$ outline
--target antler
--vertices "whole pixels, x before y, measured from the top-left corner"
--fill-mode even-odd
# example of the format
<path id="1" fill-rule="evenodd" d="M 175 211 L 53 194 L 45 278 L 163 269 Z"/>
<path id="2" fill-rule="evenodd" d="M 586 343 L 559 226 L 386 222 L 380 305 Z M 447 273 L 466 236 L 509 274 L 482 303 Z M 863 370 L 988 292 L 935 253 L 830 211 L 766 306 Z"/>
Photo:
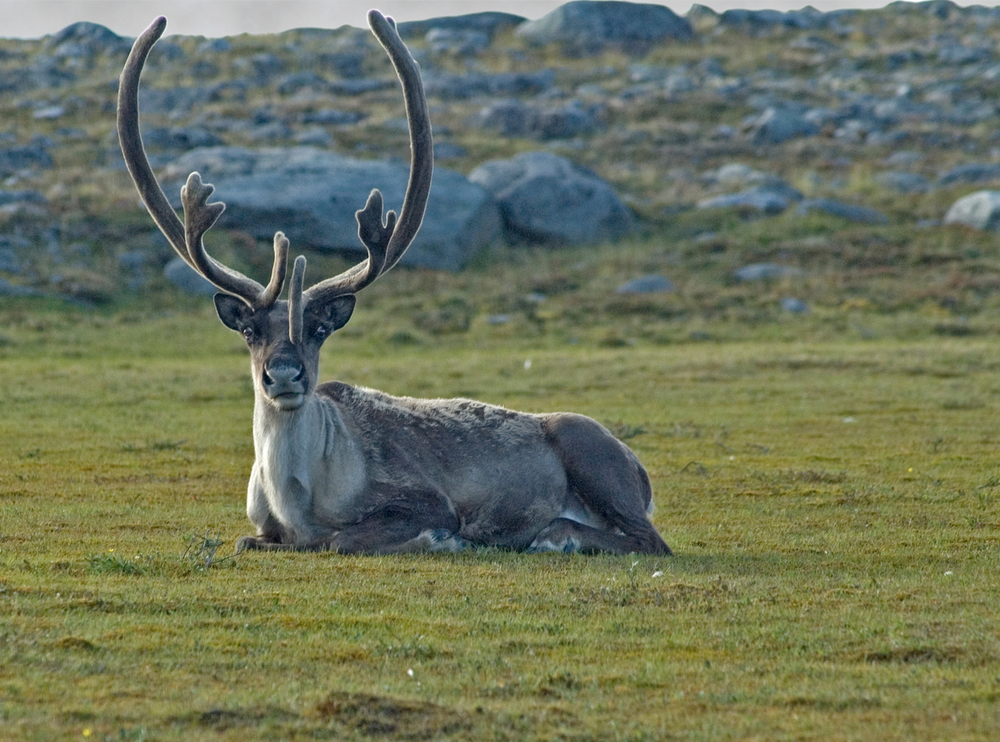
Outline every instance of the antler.
<path id="1" fill-rule="evenodd" d="M 167 200 L 150 167 L 139 132 L 138 95 L 139 77 L 148 54 L 165 29 L 167 19 L 160 17 L 136 40 L 120 78 L 118 109 L 118 127 L 121 146 L 128 169 L 143 201 L 154 220 L 179 255 L 193 268 L 221 290 L 239 296 L 255 309 L 268 307 L 276 301 L 284 281 L 289 243 L 280 231 L 274 237 L 275 258 L 270 281 L 266 287 L 215 260 L 205 250 L 202 237 L 215 223 L 226 207 L 222 202 L 207 203 L 215 187 L 204 183 L 197 172 L 191 174 L 180 193 L 185 217 L 182 223 Z M 358 292 L 394 266 L 402 256 L 418 232 L 424 216 L 433 174 L 433 146 L 430 120 L 418 65 L 399 36 L 394 21 L 371 9 L 367 17 L 372 31 L 389 56 L 401 82 L 410 134 L 411 170 L 399 218 L 391 209 L 383 215 L 383 198 L 378 188 L 372 191 L 364 208 L 356 213 L 359 236 L 369 255 L 365 260 L 337 276 L 324 280 L 302 293 L 301 284 L 304 261 L 300 272 L 294 310 L 300 315 L 306 303 Z M 301 317 L 289 319 L 291 335 L 301 334 Z"/>
<path id="2" fill-rule="evenodd" d="M 312 301 L 360 291 L 394 266 L 402 256 L 416 235 L 422 222 L 430 190 L 433 171 L 433 145 L 430 120 L 419 67 L 400 38 L 393 19 L 384 17 L 378 10 L 369 10 L 368 17 L 370 28 L 389 56 L 402 86 L 410 136 L 411 156 L 411 170 L 399 218 L 393 210 L 388 211 L 383 222 L 383 198 L 378 188 L 372 191 L 364 208 L 356 213 L 359 228 L 358 235 L 369 254 L 365 260 L 340 274 L 316 284 L 305 292 L 306 301 Z"/>
<path id="3" fill-rule="evenodd" d="M 284 281 L 289 243 L 281 232 L 276 233 L 274 240 L 274 261 L 270 281 L 266 287 L 238 272 L 223 265 L 207 254 L 202 237 L 215 223 L 226 207 L 222 202 L 206 203 L 215 188 L 203 182 L 197 171 L 191 174 L 180 193 L 185 216 L 183 224 L 170 205 L 151 169 L 142 141 L 139 128 L 138 93 L 140 75 L 149 52 L 165 30 L 166 18 L 160 17 L 135 41 L 120 78 L 118 104 L 118 133 L 126 165 L 147 210 L 177 253 L 195 270 L 221 290 L 239 296 L 255 309 L 268 307 L 276 301 Z"/>

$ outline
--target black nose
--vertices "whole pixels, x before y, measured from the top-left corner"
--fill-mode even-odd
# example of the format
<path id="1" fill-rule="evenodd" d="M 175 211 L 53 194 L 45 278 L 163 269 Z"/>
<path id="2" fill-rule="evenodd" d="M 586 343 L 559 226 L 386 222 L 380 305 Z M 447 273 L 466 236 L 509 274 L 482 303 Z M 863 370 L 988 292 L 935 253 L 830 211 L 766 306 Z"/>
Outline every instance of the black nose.
<path id="1" fill-rule="evenodd" d="M 294 365 L 277 365 L 273 366 L 269 365 L 264 369 L 262 378 L 265 384 L 270 385 L 280 382 L 298 383 L 302 381 L 305 374 L 305 369 L 299 364 Z"/>
<path id="2" fill-rule="evenodd" d="M 261 378 L 264 388 L 268 395 L 274 397 L 289 394 L 304 394 L 306 390 L 306 370 L 300 359 L 293 356 L 280 355 L 271 358 L 264 365 Z"/>

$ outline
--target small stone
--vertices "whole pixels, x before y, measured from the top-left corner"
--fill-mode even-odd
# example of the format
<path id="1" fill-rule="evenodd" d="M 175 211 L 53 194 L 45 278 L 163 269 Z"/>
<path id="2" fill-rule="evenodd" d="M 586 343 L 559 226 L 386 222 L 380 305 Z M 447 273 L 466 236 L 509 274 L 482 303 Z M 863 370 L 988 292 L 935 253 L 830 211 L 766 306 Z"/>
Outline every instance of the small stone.
<path id="1" fill-rule="evenodd" d="M 633 279 L 622 285 L 617 289 L 616 293 L 623 294 L 646 294 L 672 292 L 675 288 L 671 281 L 662 275 L 649 275 Z"/>

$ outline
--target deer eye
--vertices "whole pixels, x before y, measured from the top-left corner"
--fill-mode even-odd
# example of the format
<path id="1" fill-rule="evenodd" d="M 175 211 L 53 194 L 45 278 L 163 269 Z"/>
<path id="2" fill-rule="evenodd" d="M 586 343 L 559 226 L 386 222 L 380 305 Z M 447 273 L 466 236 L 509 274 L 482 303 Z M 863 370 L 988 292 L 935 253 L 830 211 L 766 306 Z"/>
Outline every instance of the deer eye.
<path id="1" fill-rule="evenodd" d="M 323 340 L 328 336 L 329 332 L 328 328 L 322 325 L 320 325 L 314 333 L 314 338 L 317 340 Z"/>
<path id="2" fill-rule="evenodd" d="M 242 334 L 246 341 L 250 341 L 254 336 L 254 332 L 251 327 L 247 326 L 242 329 Z"/>

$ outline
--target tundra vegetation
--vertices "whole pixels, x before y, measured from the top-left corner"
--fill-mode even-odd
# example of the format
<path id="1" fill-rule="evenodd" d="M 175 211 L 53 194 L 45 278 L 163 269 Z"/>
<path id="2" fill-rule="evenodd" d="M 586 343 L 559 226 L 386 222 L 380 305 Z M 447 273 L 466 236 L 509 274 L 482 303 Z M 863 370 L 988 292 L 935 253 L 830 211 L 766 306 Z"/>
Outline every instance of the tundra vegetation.
<path id="1" fill-rule="evenodd" d="M 1000 469 L 996 455 L 1000 399 L 995 330 L 964 337 L 936 334 L 928 314 L 830 307 L 825 316 L 757 324 L 723 317 L 706 325 L 718 341 L 608 343 L 622 323 L 612 312 L 518 334 L 484 323 L 428 341 L 399 341 L 400 303 L 425 304 L 428 284 L 473 304 L 481 299 L 498 271 L 474 268 L 456 277 L 399 272 L 370 290 L 382 298 L 358 309 L 352 330 L 325 347 L 323 366 L 340 379 L 429 396 L 469 395 L 527 410 L 580 409 L 625 437 L 651 473 L 657 505 L 653 523 L 672 540 L 675 557 L 521 555 L 488 549 L 437 556 L 351 557 L 329 554 L 232 554 L 233 540 L 245 531 L 244 484 L 253 457 L 246 354 L 203 302 L 166 314 L 128 306 L 100 312 L 48 308 L 23 300 L 4 309 L 0 485 L 0 680 L 4 737 L 20 739 L 555 739 L 867 739 L 876 724 L 883 739 L 984 738 L 1000 724 L 1000 638 L 996 627 Z M 564 255 L 614 274 L 611 253 Z M 577 343 L 564 339 L 579 323 Z"/>
<path id="2" fill-rule="evenodd" d="M 511 248 L 481 254 L 459 273 L 399 268 L 368 289 L 350 324 L 323 347 L 323 377 L 426 397 L 464 396 L 535 412 L 569 409 L 591 415 L 629 442 L 651 474 L 657 508 L 652 519 L 677 553 L 672 557 L 525 555 L 487 549 L 432 556 L 355 557 L 323 553 L 233 553 L 234 540 L 246 530 L 245 483 L 252 460 L 250 385 L 245 345 L 217 322 L 208 298 L 185 297 L 157 278 L 138 292 L 100 290 L 92 274 L 77 278 L 39 242 L 38 280 L 54 269 L 96 307 L 46 296 L 3 297 L 0 323 L 0 737 L 29 740 L 429 739 L 582 740 L 985 739 L 1000 729 L 999 464 L 1000 247 L 994 234 L 916 222 L 940 217 L 961 188 L 902 194 L 878 187 L 869 164 L 893 151 L 880 145 L 852 162 L 823 160 L 848 194 L 893 216 L 887 224 L 853 224 L 817 211 L 752 220 L 728 210 L 660 211 L 700 183 L 661 195 L 649 171 L 620 171 L 619 188 L 646 195 L 643 232 L 612 245 L 554 250 Z M 34 240 L 33 225 L 57 217 L 66 237 L 102 234 L 91 255 L 115 279 L 116 252 L 150 231 L 123 172 L 96 182 L 84 139 L 53 152 L 59 161 L 28 184 L 49 192 L 48 212 L 3 209 L 4 232 Z M 260 278 L 270 264 L 271 245 L 220 231 L 210 249 Z M 810 138 L 747 163 L 792 174 L 817 150 L 856 145 Z M 990 146 L 992 128 L 925 155 L 943 167 Z M 715 51 L 762 64 L 785 48 L 771 37 Z M 667 275 L 675 290 L 652 294 L 617 294 L 614 288 L 639 275 Z M 842 43 L 862 56 L 879 42 L 879 14 Z M 757 282 L 735 280 L 736 268 L 777 263 L 796 268 Z M 308 252 L 311 272 L 332 276 L 354 261 Z M 113 131 L 113 110 L 77 122 L 87 135 Z M 589 149 L 581 160 L 621 151 L 621 163 L 644 152 L 607 145 Z M 97 85 L 77 91 L 80 111 L 109 94 Z M 527 145 L 468 137 L 469 152 Z M 50 126 L 16 108 L 10 126 Z M 940 18 L 903 19 L 928 36 Z M 699 167 L 722 166 L 732 150 L 708 157 Z M 661 109 L 645 108 L 652 129 Z"/>

